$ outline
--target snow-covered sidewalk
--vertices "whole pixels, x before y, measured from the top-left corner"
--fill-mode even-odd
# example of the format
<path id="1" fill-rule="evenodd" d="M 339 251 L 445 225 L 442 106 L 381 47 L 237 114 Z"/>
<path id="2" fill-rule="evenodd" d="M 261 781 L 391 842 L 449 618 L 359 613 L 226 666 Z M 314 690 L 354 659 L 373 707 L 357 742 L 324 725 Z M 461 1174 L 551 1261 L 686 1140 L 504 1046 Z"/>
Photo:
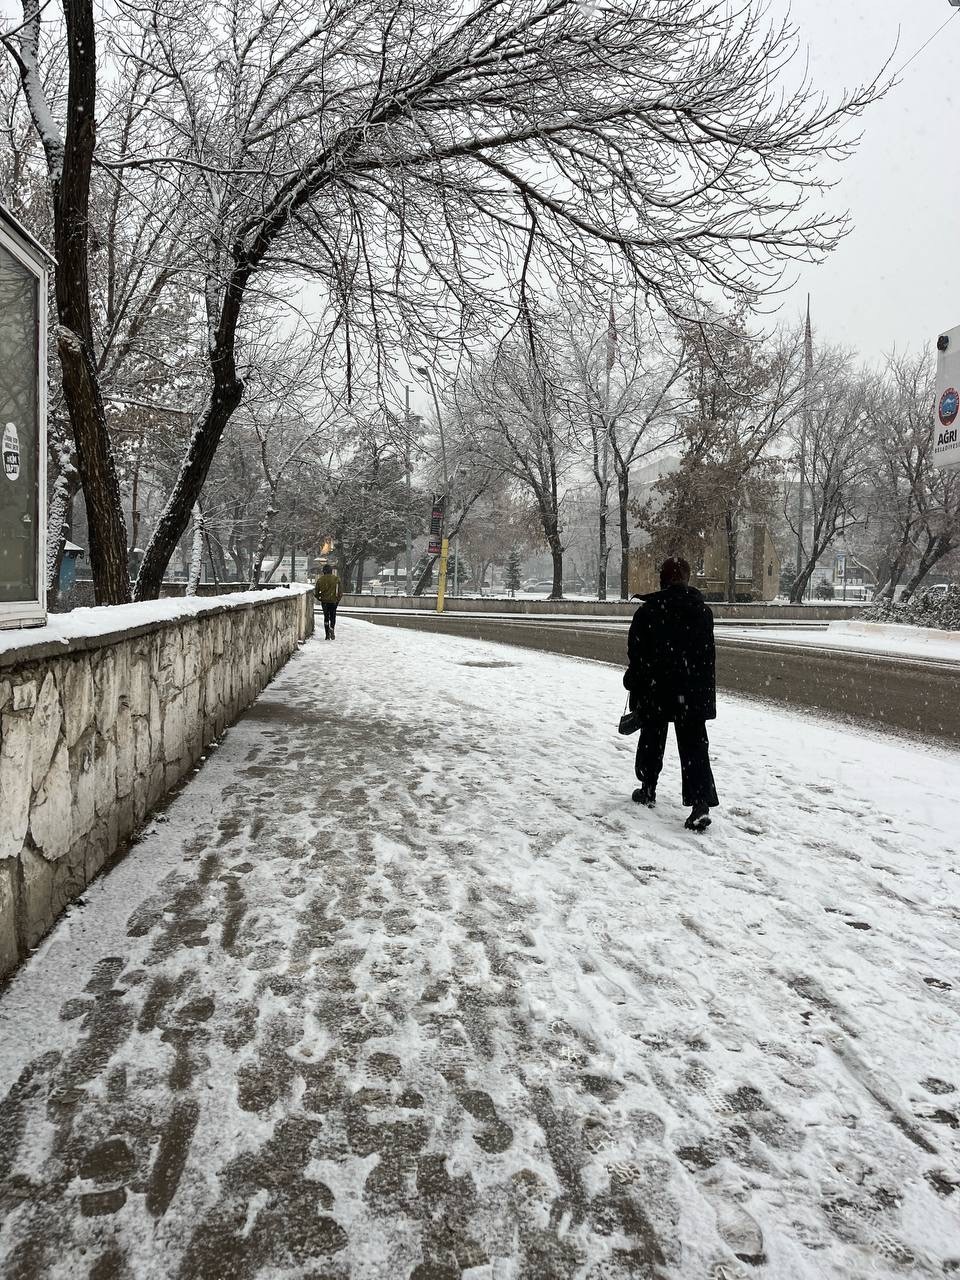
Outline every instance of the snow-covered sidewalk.
<path id="1" fill-rule="evenodd" d="M 960 1268 L 960 1059 L 959 754 L 866 735 L 725 697 L 711 739 L 723 806 L 705 838 L 684 831 L 672 741 L 657 811 L 631 805 L 633 741 L 617 738 L 621 673 L 608 666 L 342 618 L 335 645 L 314 639 L 295 657 L 121 865 L 93 886 L 0 999 L 0 1274 L 12 1277 L 239 1278 L 546 1280 L 938 1277 Z"/>

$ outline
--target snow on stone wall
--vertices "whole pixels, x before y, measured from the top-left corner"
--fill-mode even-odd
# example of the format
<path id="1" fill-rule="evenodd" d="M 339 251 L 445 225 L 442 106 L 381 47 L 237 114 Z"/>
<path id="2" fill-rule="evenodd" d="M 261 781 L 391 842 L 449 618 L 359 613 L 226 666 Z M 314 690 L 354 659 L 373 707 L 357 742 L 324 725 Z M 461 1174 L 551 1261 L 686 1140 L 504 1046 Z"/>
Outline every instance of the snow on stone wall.
<path id="1" fill-rule="evenodd" d="M 0 650 L 0 977 L 10 972 L 47 931 L 58 916 L 124 844 L 162 798 L 196 763 L 206 747 L 246 708 L 313 629 L 312 595 L 295 588 L 216 599 L 169 601 L 75 612 L 68 633 L 60 620 L 48 627 L 3 634 Z"/>

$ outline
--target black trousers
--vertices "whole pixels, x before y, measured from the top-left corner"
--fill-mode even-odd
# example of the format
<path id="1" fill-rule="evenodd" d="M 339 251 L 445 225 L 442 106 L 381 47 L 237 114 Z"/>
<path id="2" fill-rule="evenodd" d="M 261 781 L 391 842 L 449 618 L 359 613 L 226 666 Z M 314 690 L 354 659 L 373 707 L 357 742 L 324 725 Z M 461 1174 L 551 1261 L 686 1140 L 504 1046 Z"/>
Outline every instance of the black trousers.
<path id="1" fill-rule="evenodd" d="M 336 622 L 337 603 L 322 602 L 322 607 L 324 622 L 325 636 L 328 638 L 333 634 Z"/>
<path id="2" fill-rule="evenodd" d="M 709 757 L 709 741 L 704 720 L 686 717 L 675 720 L 675 727 L 682 777 L 682 800 L 685 805 L 714 807 L 719 804 Z M 662 768 L 669 724 L 668 720 L 647 720 L 641 727 L 636 756 L 636 774 L 639 781 L 655 790 Z"/>

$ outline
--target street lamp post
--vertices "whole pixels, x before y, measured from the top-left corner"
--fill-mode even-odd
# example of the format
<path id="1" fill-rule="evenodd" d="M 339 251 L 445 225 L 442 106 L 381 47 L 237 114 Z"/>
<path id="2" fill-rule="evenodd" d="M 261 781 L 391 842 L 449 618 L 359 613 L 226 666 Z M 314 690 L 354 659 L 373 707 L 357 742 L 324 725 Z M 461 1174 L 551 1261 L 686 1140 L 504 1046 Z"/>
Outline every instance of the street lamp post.
<path id="1" fill-rule="evenodd" d="M 426 378 L 431 394 L 436 414 L 440 440 L 443 477 L 443 517 L 445 522 L 450 489 L 448 468 L 441 411 L 433 380 L 429 370 L 426 366 L 417 366 L 415 370 Z M 437 613 L 443 612 L 449 549 L 449 540 L 444 532 L 441 542 L 441 551 L 438 578 Z"/>
<path id="2" fill-rule="evenodd" d="M 406 503 L 405 526 L 405 560 L 406 568 L 405 591 L 407 595 L 412 594 L 412 540 L 411 517 L 411 440 L 410 389 L 406 385 L 405 390 L 405 406 L 404 429 L 405 453 L 404 457 L 405 471 L 405 489 Z M 396 576 L 394 585 L 397 589 Z"/>

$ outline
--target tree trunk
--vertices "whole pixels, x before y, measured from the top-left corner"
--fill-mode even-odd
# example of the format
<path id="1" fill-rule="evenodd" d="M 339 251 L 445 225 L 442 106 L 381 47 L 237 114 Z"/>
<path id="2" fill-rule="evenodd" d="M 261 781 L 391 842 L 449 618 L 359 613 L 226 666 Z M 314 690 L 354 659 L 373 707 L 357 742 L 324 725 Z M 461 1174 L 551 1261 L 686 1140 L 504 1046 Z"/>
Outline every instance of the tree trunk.
<path id="1" fill-rule="evenodd" d="M 198 506 L 193 513 L 194 525 L 190 564 L 185 594 L 189 596 L 195 596 L 201 578 L 204 540 L 204 518 Z"/>
<path id="2" fill-rule="evenodd" d="M 75 468 L 61 470 L 56 479 L 48 509 L 46 558 L 47 592 L 47 608 L 52 611 L 59 600 L 60 574 L 74 499 L 80 487 L 80 478 Z"/>
<path id="3" fill-rule="evenodd" d="M 365 554 L 361 553 L 358 557 L 357 561 L 356 578 L 356 583 L 355 590 L 357 595 L 362 594 L 365 563 Z"/>
<path id="4" fill-rule="evenodd" d="M 286 552 L 286 545 L 281 545 L 280 549 L 275 558 L 272 566 L 268 573 L 261 579 L 265 582 L 270 582 L 276 574 L 277 570 L 281 568 L 282 562 Z M 290 581 L 293 580 L 293 572 L 291 568 L 291 576 Z"/>
<path id="5" fill-rule="evenodd" d="M 200 420 L 193 433 L 185 460 L 145 553 L 136 581 L 135 598 L 141 600 L 158 598 L 165 572 L 178 542 L 189 522 L 191 512 L 201 492 L 224 430 L 243 395 L 243 384 L 236 375 L 231 351 L 215 362 L 213 388 Z"/>
<path id="6" fill-rule="evenodd" d="M 928 543 L 922 554 L 917 568 L 904 589 L 901 600 L 909 600 L 935 565 L 954 549 L 954 545 L 948 537 L 939 536 L 928 539 Z"/>
<path id="7" fill-rule="evenodd" d="M 727 555 L 727 569 L 726 598 L 729 603 L 736 603 L 736 589 L 737 557 L 738 553 L 736 520 L 733 512 L 727 511 L 724 516 L 724 527 Z"/>
<path id="8" fill-rule="evenodd" d="M 141 516 L 139 505 L 140 470 L 145 431 L 141 431 L 138 442 L 137 454 L 132 474 L 131 493 L 131 523 L 129 552 L 133 553 L 137 547 L 140 529 Z"/>
<path id="9" fill-rule="evenodd" d="M 890 571 L 888 579 L 883 590 L 884 597 L 893 601 L 897 589 L 905 571 L 909 552 L 909 539 L 905 538 L 898 551 Z"/>
<path id="10" fill-rule="evenodd" d="M 247 576 L 243 559 L 242 548 L 237 544 L 232 544 L 229 548 L 229 552 L 234 564 L 234 570 L 235 576 L 233 580 L 239 582 L 244 582 Z"/>
<path id="11" fill-rule="evenodd" d="M 816 560 L 808 560 L 796 578 L 791 588 L 789 599 L 791 604 L 802 604 L 810 580 L 816 565 Z"/>
<path id="12" fill-rule="evenodd" d="M 549 597 L 550 600 L 561 600 L 563 596 L 563 547 L 557 534 L 553 534 L 548 538 L 552 561 L 552 573 L 553 581 L 551 593 Z"/>
<path id="13" fill-rule="evenodd" d="M 631 544 L 629 522 L 629 475 L 620 473 L 618 481 L 619 526 L 621 550 L 620 585 L 620 598 L 625 601 L 629 599 L 629 576 Z"/>
<path id="14" fill-rule="evenodd" d="M 58 321 L 58 349 L 62 370 L 64 398 L 71 422 L 88 519 L 89 552 L 97 604 L 123 604 L 131 599 L 126 540 L 119 485 L 94 356 L 88 265 L 89 199 L 91 172 L 95 143 L 97 53 L 92 0 L 64 0 L 69 68 L 62 174 L 54 186 L 55 291 Z"/>
<path id="15" fill-rule="evenodd" d="M 208 538 L 211 557 L 215 565 L 216 573 L 220 582 L 225 583 L 230 580 L 226 559 L 223 548 L 219 540 L 211 537 L 208 530 Z"/>
<path id="16" fill-rule="evenodd" d="M 262 566 L 265 555 L 269 534 L 273 519 L 276 514 L 276 510 L 273 505 L 273 494 L 271 500 L 260 523 L 258 537 L 254 555 L 253 573 L 252 577 L 254 585 L 259 585 L 262 573 Z"/>
<path id="17" fill-rule="evenodd" d="M 208 530 L 205 529 L 205 538 L 208 561 L 210 566 L 212 576 L 215 586 L 219 587 L 220 583 L 226 577 L 225 572 L 221 572 L 222 558 L 222 550 L 220 553 L 220 560 L 221 564 L 219 564 L 214 551 L 214 542 L 211 538 Z"/>
<path id="18" fill-rule="evenodd" d="M 438 557 L 432 556 L 428 560 L 423 570 L 420 575 L 413 593 L 414 597 L 420 597 L 426 587 L 431 581 L 434 568 Z"/>

